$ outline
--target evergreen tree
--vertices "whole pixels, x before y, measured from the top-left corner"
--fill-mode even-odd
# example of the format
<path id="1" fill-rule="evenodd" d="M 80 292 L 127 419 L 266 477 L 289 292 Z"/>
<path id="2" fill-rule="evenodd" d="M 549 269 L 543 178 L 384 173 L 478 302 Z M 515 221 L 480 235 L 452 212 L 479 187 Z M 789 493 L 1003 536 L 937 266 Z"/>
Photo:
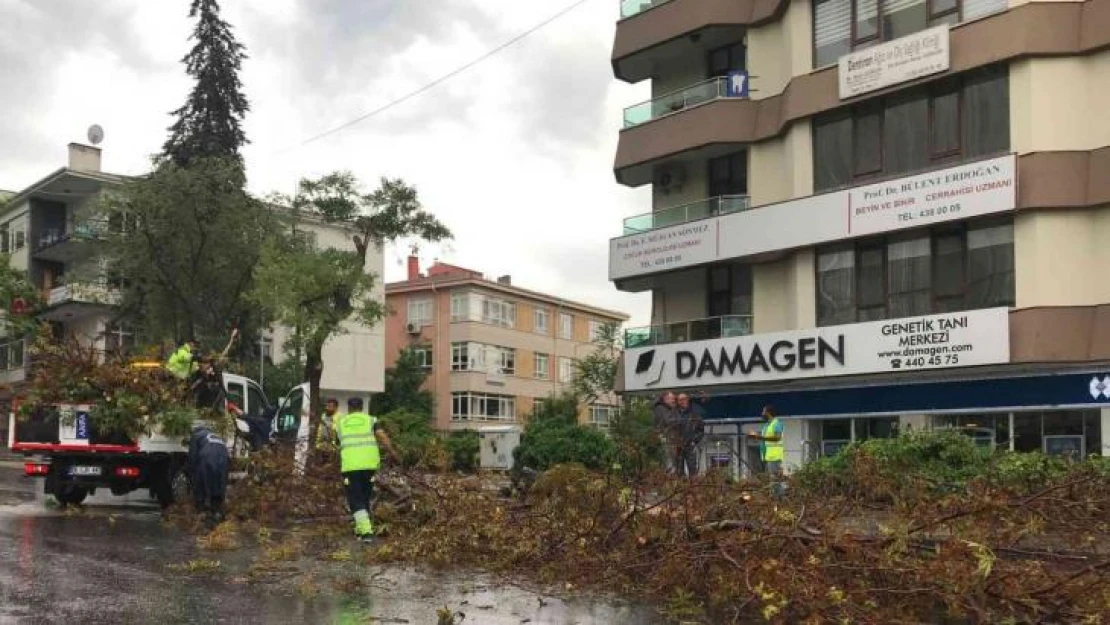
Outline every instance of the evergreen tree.
<path id="1" fill-rule="evenodd" d="M 170 160 L 180 166 L 190 165 L 196 158 L 217 157 L 242 162 L 239 149 L 248 142 L 240 124 L 249 107 L 238 73 L 245 58 L 244 46 L 235 39 L 231 25 L 220 18 L 220 8 L 217 0 L 193 0 L 189 17 L 198 19 L 192 38 L 197 43 L 182 60 L 188 74 L 197 81 L 184 105 L 172 113 L 177 119 L 169 129 L 171 133 L 163 148 L 162 160 Z"/>

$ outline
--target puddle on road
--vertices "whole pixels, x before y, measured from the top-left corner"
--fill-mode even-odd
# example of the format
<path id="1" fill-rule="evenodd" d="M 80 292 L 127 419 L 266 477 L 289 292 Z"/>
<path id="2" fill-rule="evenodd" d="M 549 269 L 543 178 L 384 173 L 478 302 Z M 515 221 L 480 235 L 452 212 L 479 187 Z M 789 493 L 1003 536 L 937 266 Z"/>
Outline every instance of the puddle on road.
<path id="1" fill-rule="evenodd" d="M 436 623 L 436 610 L 445 607 L 465 614 L 464 625 L 595 625 L 652 625 L 663 622 L 654 609 L 614 599 L 593 597 L 558 598 L 502 583 L 487 576 L 471 573 L 435 574 L 402 567 L 348 567 L 341 573 L 361 577 L 365 590 L 351 596 L 328 595 L 336 568 L 326 568 L 331 575 L 314 580 L 314 575 L 328 564 L 319 564 L 284 580 L 262 584 L 234 583 L 230 571 L 211 578 L 188 576 L 168 570 L 166 565 L 197 559 L 218 559 L 229 569 L 242 570 L 254 555 L 249 549 L 233 552 L 211 553 L 198 550 L 193 537 L 162 525 L 157 507 L 138 497 L 120 506 L 120 499 L 107 494 L 93 497 L 77 512 L 69 512 L 50 506 L 32 482 L 13 481 L 9 475 L 0 475 L 0 623 L 54 623 L 113 624 L 124 622 L 179 623 L 352 624 L 356 623 L 417 624 Z M 306 599 L 301 585 L 316 580 L 323 593 Z"/>

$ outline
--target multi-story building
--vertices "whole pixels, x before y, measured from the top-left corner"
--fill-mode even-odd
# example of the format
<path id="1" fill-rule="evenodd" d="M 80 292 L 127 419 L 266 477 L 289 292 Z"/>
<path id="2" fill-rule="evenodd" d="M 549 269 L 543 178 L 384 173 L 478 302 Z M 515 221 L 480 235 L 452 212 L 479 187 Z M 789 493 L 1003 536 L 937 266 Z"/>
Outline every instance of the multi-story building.
<path id="1" fill-rule="evenodd" d="M 6 201 L 0 203 L 0 252 L 10 254 L 10 266 L 27 271 L 30 282 L 40 288 L 46 307 L 41 316 L 51 324 L 58 336 L 72 337 L 111 354 L 134 344 L 134 333 L 125 325 L 112 323 L 111 307 L 118 296 L 119 282 L 102 269 L 97 242 L 106 231 L 123 226 L 99 218 L 93 206 L 98 193 L 124 183 L 126 177 L 101 171 L 101 151 L 98 147 L 70 143 L 68 164 L 21 191 L 7 194 Z M 368 328 L 352 324 L 347 333 L 328 343 L 324 353 L 325 369 L 321 385 L 334 395 L 344 397 L 380 392 L 384 384 L 384 333 L 381 327 Z M 27 346 L 25 337 L 0 337 L 0 384 L 9 389 L 26 380 L 25 354 Z M 336 226 L 307 219 L 297 226 L 312 235 L 319 246 L 349 247 L 349 234 Z M 289 331 L 279 326 L 260 348 L 260 357 L 282 358 L 280 347 Z M 367 270 L 382 275 L 383 259 L 381 248 L 369 252 Z M 380 287 L 376 295 L 380 299 L 385 295 Z"/>
<path id="2" fill-rule="evenodd" d="M 619 184 L 653 187 L 651 211 L 625 220 L 623 234 L 610 242 L 610 278 L 621 291 L 652 292 L 652 326 L 628 330 L 622 382 L 625 392 L 646 394 L 668 389 L 707 391 L 709 415 L 718 420 L 712 441 L 758 467 L 758 451 L 737 437 L 737 429 L 753 427 L 765 403 L 784 414 L 787 465 L 796 465 L 854 440 L 888 436 L 908 428 L 959 427 L 1003 448 L 1110 455 L 1110 286 L 1103 269 L 1110 229 L 1110 116 L 1103 113 L 1110 86 L 1110 0 L 1043 2 L 988 0 L 623 0 L 611 59 L 616 77 L 629 82 L 652 81 L 652 100 L 626 109 L 614 166 Z"/>
<path id="3" fill-rule="evenodd" d="M 422 275 L 418 257 L 408 257 L 407 280 L 386 284 L 386 304 L 393 313 L 386 321 L 386 364 L 391 367 L 404 349 L 416 350 L 429 374 L 425 386 L 434 393 L 436 404 L 436 428 L 444 430 L 521 422 L 539 403 L 567 388 L 573 378 L 575 361 L 590 354 L 604 325 L 625 323 L 627 315 L 512 286 L 510 275 L 487 281 L 480 272 L 436 262 Z M 615 397 L 604 397 L 582 408 L 579 421 L 605 428 L 617 410 Z"/>

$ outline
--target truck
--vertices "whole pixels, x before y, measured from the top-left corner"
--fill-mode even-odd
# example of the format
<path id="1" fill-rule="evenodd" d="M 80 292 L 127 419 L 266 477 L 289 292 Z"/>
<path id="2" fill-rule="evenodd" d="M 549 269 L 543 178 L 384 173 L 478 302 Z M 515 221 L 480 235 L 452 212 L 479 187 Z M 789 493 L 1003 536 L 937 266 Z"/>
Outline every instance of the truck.
<path id="1" fill-rule="evenodd" d="M 14 412 L 10 415 L 9 449 L 25 456 L 24 474 L 28 478 L 44 478 L 43 490 L 63 505 L 79 504 L 99 489 L 108 489 L 113 495 L 122 496 L 144 488 L 161 506 L 166 507 L 188 494 L 188 479 L 185 473 L 188 450 L 187 440 L 180 437 L 169 437 L 156 432 L 142 435 L 132 440 L 116 435 L 98 432 L 90 416 L 95 404 L 77 404 L 56 404 L 40 410 L 26 418 L 17 419 Z M 275 414 L 259 383 L 240 375 L 223 373 L 223 383 L 226 395 L 241 398 L 240 407 L 246 415 L 259 416 Z M 271 438 L 298 441 L 298 455 L 307 450 L 308 419 L 300 419 L 300 409 L 297 405 L 295 412 L 288 409 L 272 418 Z M 246 440 L 237 435 L 232 445 L 233 456 L 241 457 L 247 453 Z M 246 422 L 237 419 L 236 428 L 240 435 L 247 430 Z M 300 390 L 294 389 L 290 396 L 296 395 Z"/>

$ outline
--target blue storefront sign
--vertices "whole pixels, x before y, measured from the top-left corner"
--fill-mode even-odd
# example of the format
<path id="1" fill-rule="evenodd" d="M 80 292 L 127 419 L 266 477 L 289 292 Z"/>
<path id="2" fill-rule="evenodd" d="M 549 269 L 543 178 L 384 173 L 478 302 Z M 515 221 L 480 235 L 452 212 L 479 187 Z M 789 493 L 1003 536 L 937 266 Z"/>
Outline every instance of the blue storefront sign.
<path id="1" fill-rule="evenodd" d="M 89 440 L 89 415 L 85 412 L 77 412 L 75 419 L 75 423 L 76 439 L 81 440 Z"/>
<path id="2" fill-rule="evenodd" d="M 737 418 L 759 416 L 764 405 L 772 404 L 783 417 L 824 417 L 877 414 L 922 414 L 959 411 L 978 412 L 1009 410 L 1030 410 L 1064 407 L 1080 408 L 1110 406 L 1110 373 L 1099 372 L 988 379 L 882 385 L 798 391 L 784 391 L 714 396 L 707 400 L 706 411 L 713 418 Z"/>
<path id="3" fill-rule="evenodd" d="M 734 98 L 748 98 L 750 93 L 749 84 L 749 75 L 747 71 L 738 70 L 729 72 L 727 76 L 726 89 L 725 97 Z"/>

